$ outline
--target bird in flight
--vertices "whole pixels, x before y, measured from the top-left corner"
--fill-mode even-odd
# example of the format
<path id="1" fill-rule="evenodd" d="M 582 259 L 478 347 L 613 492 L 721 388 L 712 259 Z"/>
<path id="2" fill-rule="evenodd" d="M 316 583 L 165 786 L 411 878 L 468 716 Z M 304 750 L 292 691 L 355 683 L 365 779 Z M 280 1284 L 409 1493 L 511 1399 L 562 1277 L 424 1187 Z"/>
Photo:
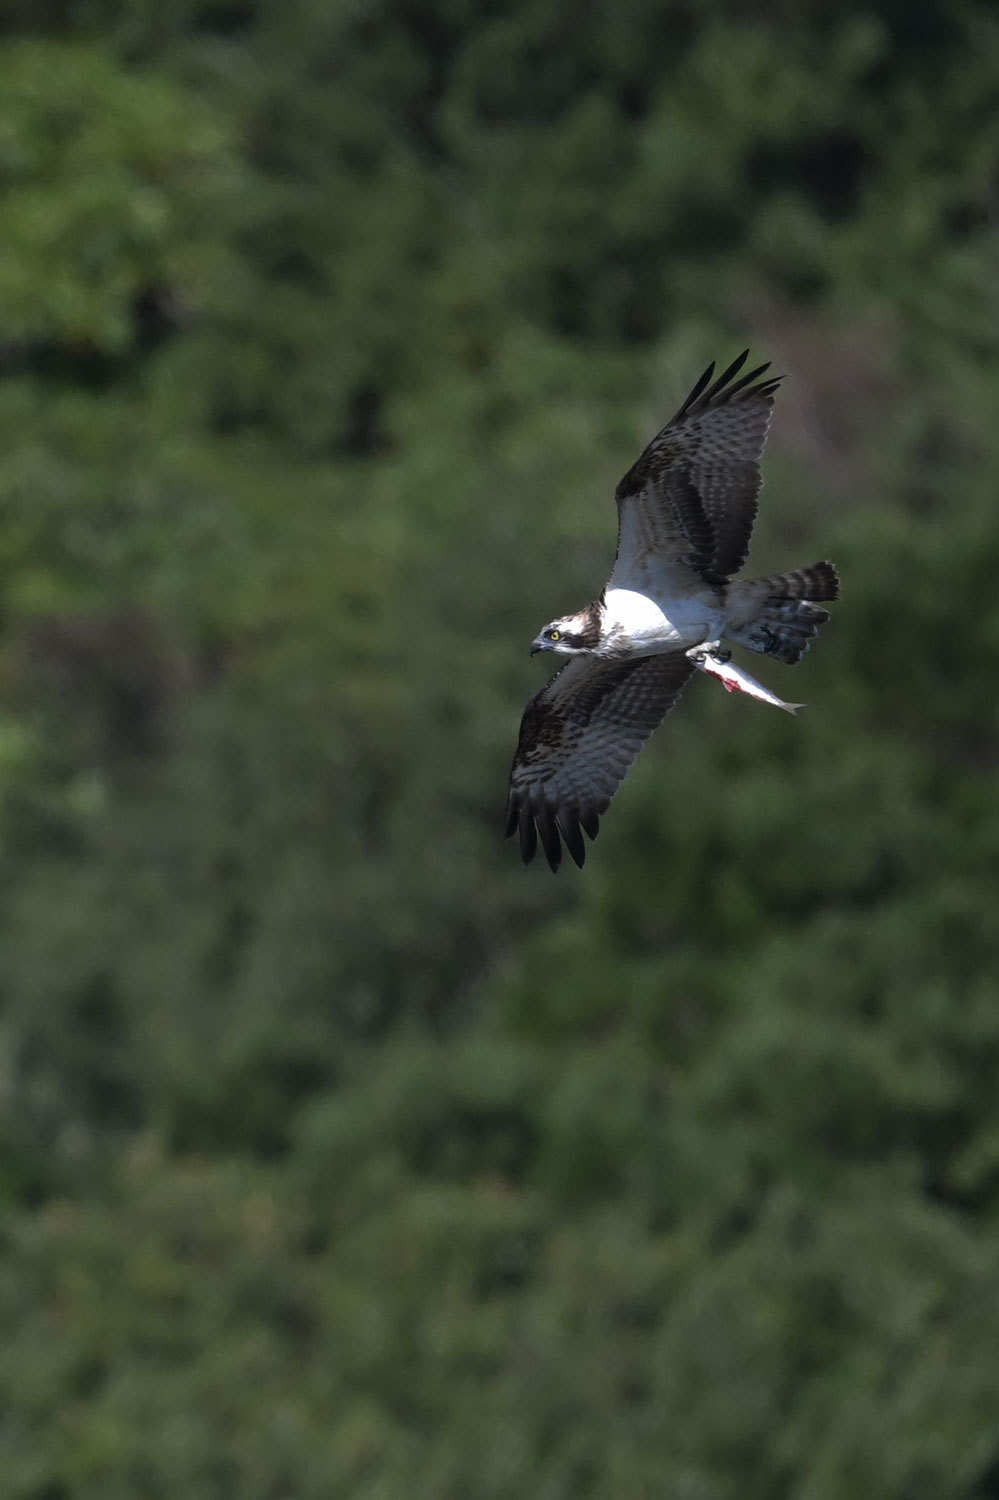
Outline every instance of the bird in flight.
<path id="1" fill-rule="evenodd" d="M 742 375 L 748 349 L 716 378 L 710 364 L 673 419 L 653 439 L 617 487 L 618 537 L 614 570 L 600 595 L 581 611 L 552 620 L 533 641 L 530 653 L 551 652 L 567 659 L 525 708 L 510 778 L 506 834 L 518 832 L 524 863 L 533 859 L 539 842 L 553 872 L 560 866 L 563 843 L 578 866 L 585 861 L 584 833 L 595 838 L 601 817 L 646 739 L 659 725 L 696 669 L 717 676 L 728 690 L 739 690 L 792 712 L 802 705 L 785 703 L 731 661 L 722 639 L 788 664 L 797 663 L 829 612 L 820 605 L 838 598 L 838 575 L 829 561 L 758 579 L 734 580 L 747 556 L 762 481 L 758 463 L 766 441 L 779 377 L 767 376 L 769 362 Z"/>

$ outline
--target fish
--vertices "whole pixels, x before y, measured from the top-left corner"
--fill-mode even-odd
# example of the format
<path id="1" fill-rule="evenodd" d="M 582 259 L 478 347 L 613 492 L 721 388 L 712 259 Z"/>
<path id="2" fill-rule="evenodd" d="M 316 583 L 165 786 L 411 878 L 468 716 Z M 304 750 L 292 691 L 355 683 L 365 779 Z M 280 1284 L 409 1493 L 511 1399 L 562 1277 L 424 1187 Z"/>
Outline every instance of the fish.
<path id="1" fill-rule="evenodd" d="M 688 651 L 687 655 L 698 669 L 718 678 L 727 692 L 740 691 L 782 710 L 794 714 L 807 705 L 784 701 L 760 683 L 746 671 L 730 661 L 730 653 L 714 649 L 709 644 L 699 646 Z"/>

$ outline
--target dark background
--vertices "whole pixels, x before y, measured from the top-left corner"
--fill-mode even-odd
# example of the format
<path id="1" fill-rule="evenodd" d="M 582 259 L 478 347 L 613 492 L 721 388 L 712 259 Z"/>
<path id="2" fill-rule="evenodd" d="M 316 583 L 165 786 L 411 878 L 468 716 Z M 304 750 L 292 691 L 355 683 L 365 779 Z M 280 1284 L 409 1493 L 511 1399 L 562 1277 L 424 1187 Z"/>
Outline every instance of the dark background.
<path id="1" fill-rule="evenodd" d="M 484 0 L 7 0 L 0 26 L 0 1490 L 12 1500 L 989 1500 L 999 1497 L 999 1054 L 996 737 L 999 426 L 999 17 L 987 0 L 894 4 Z M 583 871 L 524 868 L 500 835 L 507 772 L 523 703 L 543 678 L 526 647 L 544 621 L 591 598 L 613 555 L 613 485 L 712 357 L 726 362 L 747 344 L 787 375 L 773 426 L 753 572 L 835 558 L 844 599 L 800 667 L 755 663 L 770 687 L 810 706 L 796 721 L 699 679 L 627 780 Z"/>

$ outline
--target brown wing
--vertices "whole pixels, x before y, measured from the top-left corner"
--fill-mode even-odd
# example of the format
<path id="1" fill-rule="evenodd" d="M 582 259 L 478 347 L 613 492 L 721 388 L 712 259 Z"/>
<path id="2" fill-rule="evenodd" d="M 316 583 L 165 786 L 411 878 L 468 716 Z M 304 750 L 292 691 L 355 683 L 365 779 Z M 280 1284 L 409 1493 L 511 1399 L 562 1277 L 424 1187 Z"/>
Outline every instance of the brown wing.
<path id="1" fill-rule="evenodd" d="M 617 487 L 619 519 L 617 576 L 626 577 L 632 560 L 650 546 L 668 561 L 684 562 L 712 582 L 724 581 L 744 564 L 757 511 L 761 479 L 758 463 L 766 441 L 775 395 L 781 377 L 758 379 L 771 367 L 766 363 L 735 380 L 749 355 L 746 350 L 711 384 L 715 365 L 710 365 L 673 419 L 653 439 Z"/>
<path id="2" fill-rule="evenodd" d="M 511 774 L 506 827 L 507 837 L 519 830 L 522 855 L 526 864 L 534 857 L 539 837 L 552 871 L 558 870 L 562 854 L 560 834 L 577 865 L 583 866 L 585 850 L 581 829 L 595 839 L 600 818 L 642 745 L 672 707 L 694 668 L 683 651 L 610 663 L 588 655 L 574 656 L 526 706 Z"/>

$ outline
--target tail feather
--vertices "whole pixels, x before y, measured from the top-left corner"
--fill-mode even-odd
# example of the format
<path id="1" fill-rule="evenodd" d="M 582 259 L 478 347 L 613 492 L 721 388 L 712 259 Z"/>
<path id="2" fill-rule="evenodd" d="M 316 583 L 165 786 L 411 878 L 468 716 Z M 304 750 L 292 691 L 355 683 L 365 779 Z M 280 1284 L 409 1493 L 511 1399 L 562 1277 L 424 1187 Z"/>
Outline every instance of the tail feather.
<path id="1" fill-rule="evenodd" d="M 839 580 L 834 566 L 829 561 L 821 561 L 803 569 L 729 585 L 729 619 L 724 632 L 728 639 L 749 649 L 789 664 L 795 664 L 808 648 L 819 627 L 830 617 L 828 611 L 818 606 L 818 601 L 831 602 L 839 597 Z"/>
<path id="2" fill-rule="evenodd" d="M 751 581 L 754 588 L 760 589 L 773 598 L 801 600 L 815 602 L 832 602 L 839 598 L 839 577 L 833 564 L 828 561 L 821 561 L 804 568 Z"/>

